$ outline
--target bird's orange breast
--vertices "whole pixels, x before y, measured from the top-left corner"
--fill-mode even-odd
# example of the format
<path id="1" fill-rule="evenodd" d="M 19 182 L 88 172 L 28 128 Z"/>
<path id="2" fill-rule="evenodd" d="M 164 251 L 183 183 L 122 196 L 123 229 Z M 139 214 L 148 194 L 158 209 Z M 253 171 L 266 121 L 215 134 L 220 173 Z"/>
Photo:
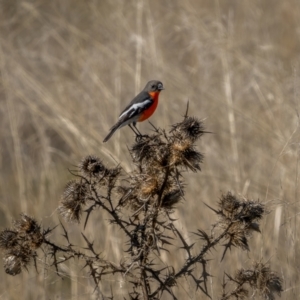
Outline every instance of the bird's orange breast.
<path id="1" fill-rule="evenodd" d="M 158 104 L 159 92 L 149 92 L 149 94 L 154 101 L 154 103 L 147 109 L 143 112 L 138 120 L 138 122 L 141 122 L 149 118 L 154 113 L 156 109 Z"/>

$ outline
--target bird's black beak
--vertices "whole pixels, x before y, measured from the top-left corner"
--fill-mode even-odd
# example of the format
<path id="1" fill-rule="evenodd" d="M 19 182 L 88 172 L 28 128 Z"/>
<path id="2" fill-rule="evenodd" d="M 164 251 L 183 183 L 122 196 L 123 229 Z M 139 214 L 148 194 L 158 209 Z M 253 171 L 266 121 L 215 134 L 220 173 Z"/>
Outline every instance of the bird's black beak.
<path id="1" fill-rule="evenodd" d="M 163 90 L 164 90 L 164 89 L 163 85 L 159 84 L 161 85 L 158 85 L 158 90 L 161 90 L 159 91 Z"/>

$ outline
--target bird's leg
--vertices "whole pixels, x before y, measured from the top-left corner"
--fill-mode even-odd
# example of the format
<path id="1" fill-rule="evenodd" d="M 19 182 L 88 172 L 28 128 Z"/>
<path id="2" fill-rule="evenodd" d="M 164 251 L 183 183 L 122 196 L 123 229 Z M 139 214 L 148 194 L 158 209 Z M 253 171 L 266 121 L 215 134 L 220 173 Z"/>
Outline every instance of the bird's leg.
<path id="1" fill-rule="evenodd" d="M 138 130 L 136 126 L 136 122 L 131 123 L 133 124 L 133 126 L 130 124 L 128 124 L 128 125 L 135 134 L 136 136 L 136 141 L 140 140 L 141 138 L 145 137 L 145 136 L 141 134 L 139 130 Z"/>
<path id="2" fill-rule="evenodd" d="M 136 130 L 139 134 L 137 137 L 138 138 L 148 137 L 148 135 L 145 135 L 141 134 L 139 130 L 138 130 L 136 126 L 136 122 L 133 122 L 133 125 Z"/>
<path id="3" fill-rule="evenodd" d="M 130 125 L 132 124 L 128 124 L 128 125 L 136 135 L 136 141 L 138 141 L 143 137 L 142 135 L 136 127 L 136 123 L 134 122 L 133 121 L 133 126 Z"/>
<path id="4" fill-rule="evenodd" d="M 143 136 L 137 128 L 136 126 L 136 122 L 133 122 L 133 125 L 135 129 L 141 137 L 142 136 Z"/>
<path id="5" fill-rule="evenodd" d="M 128 125 L 138 138 L 140 135 L 141 135 L 137 129 L 137 131 L 130 125 L 132 124 L 128 124 Z M 136 128 L 136 127 L 135 126 L 135 128 Z"/>

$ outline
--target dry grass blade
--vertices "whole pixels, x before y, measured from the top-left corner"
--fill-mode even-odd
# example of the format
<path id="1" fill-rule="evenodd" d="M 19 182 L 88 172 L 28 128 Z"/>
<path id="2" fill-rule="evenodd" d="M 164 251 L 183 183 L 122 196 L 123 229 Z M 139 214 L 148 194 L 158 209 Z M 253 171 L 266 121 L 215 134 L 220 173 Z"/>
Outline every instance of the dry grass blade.
<path id="1" fill-rule="evenodd" d="M 235 218 L 237 225 L 232 227 L 211 252 L 207 250 L 205 259 L 215 258 L 209 264 L 208 272 L 219 279 L 209 279 L 208 289 L 213 299 L 221 296 L 220 261 L 224 248 L 219 246 L 235 241 L 231 251 L 227 251 L 221 266 L 228 274 L 235 274 L 235 267 L 247 269 L 245 262 L 263 245 L 263 252 L 272 257 L 272 269 L 281 271 L 286 283 L 285 298 L 291 299 L 300 293 L 299 280 L 299 190 L 299 62 L 299 6 L 296 0 L 277 1 L 270 5 L 265 1 L 215 1 L 192 0 L 180 2 L 140 1 L 117 1 L 32 0 L 28 1 L 0 1 L 0 115 L 0 210 L 1 230 L 6 230 L 0 238 L 1 251 L 5 252 L 10 247 L 36 248 L 28 264 L 11 256 L 7 266 L 15 272 L 21 270 L 22 275 L 11 278 L 4 271 L 0 277 L 0 289 L 4 298 L 9 296 L 11 300 L 23 299 L 90 295 L 95 289 L 88 276 L 76 276 L 83 262 L 81 258 L 61 260 L 69 243 L 75 249 L 86 254 L 86 245 L 80 232 L 93 242 L 96 253 L 102 252 L 109 261 L 127 265 L 132 258 L 130 254 L 124 254 L 122 245 L 130 240 L 130 234 L 136 225 L 143 227 L 157 217 L 157 226 L 139 230 L 138 263 L 147 264 L 145 252 L 155 249 L 156 260 L 179 270 L 187 257 L 196 256 L 208 242 L 207 238 L 185 234 L 202 229 L 212 241 L 224 232 L 230 219 Z M 153 139 L 148 148 L 141 141 L 133 163 L 127 149 L 135 137 L 129 128 L 123 127 L 105 147 L 102 141 L 113 121 L 142 84 L 153 78 L 163 80 L 166 89 L 151 120 L 153 126 L 145 122 L 137 126 L 139 130 Z M 27 232 L 20 227 L 14 229 L 11 220 L 20 219 L 20 212 L 35 216 L 43 237 L 44 228 L 52 228 L 58 223 L 57 203 L 64 185 L 70 178 L 80 182 L 82 175 L 90 181 L 103 183 L 95 191 L 87 189 L 85 201 L 71 192 L 59 211 L 72 225 L 62 220 L 66 230 L 59 226 L 47 234 L 46 238 L 62 248 L 55 255 L 59 263 L 58 274 L 71 276 L 70 280 L 56 280 L 45 254 L 54 247 L 40 240 L 39 230 Z M 219 191 L 225 192 L 231 188 L 234 195 L 242 194 L 255 200 L 246 210 L 242 204 L 235 214 L 227 206 L 221 211 L 227 219 L 220 223 L 220 216 L 203 206 L 203 201 L 218 211 Z M 171 137 L 169 131 L 181 115 L 186 119 L 193 115 L 205 121 L 214 135 L 204 135 L 191 147 L 197 127 L 173 131 Z M 121 293 L 128 288 L 127 275 L 123 278 L 111 274 L 109 279 L 103 277 L 103 284 L 96 278 L 105 296 L 117 299 L 130 297 Z M 164 231 L 164 217 L 175 224 L 189 246 L 196 243 L 187 253 L 178 234 L 172 245 L 162 245 L 170 252 L 156 251 L 161 247 L 160 236 L 174 236 L 168 228 Z M 151 179 L 168 165 L 172 170 L 161 198 L 160 209 L 152 209 L 163 182 L 164 175 L 155 184 Z M 189 297 L 193 279 L 182 277 L 178 281 L 176 296 L 179 300 Z M 143 154 L 143 174 L 131 190 L 127 175 L 141 165 L 138 158 Z M 256 199 L 263 199 L 271 213 L 256 220 L 251 220 L 259 211 Z M 106 172 L 120 162 L 124 171 L 117 176 L 115 170 L 108 176 Z M 77 178 L 65 171 L 76 163 Z M 205 154 L 205 163 L 200 162 L 196 149 Z M 36 260 L 39 276 L 32 276 Z M 200 174 L 189 174 L 200 169 L 204 171 Z M 251 251 L 242 251 L 246 243 Z M 149 237 L 147 243 L 142 244 L 143 237 Z M 102 298 L 97 290 L 92 296 Z M 201 264 L 194 270 L 203 271 Z M 81 160 L 84 155 L 86 159 L 85 166 Z M 226 293 L 232 286 L 228 283 Z M 178 167 L 181 177 L 175 172 Z M 42 270 L 45 264 L 47 273 Z"/>

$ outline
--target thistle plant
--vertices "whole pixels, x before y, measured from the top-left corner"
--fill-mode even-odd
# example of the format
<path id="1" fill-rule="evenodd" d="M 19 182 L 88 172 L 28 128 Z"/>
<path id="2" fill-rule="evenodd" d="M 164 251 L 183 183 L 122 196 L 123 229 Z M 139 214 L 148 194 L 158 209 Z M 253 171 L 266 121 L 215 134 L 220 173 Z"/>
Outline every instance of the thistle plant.
<path id="1" fill-rule="evenodd" d="M 68 233 L 68 225 L 59 224 L 64 232 L 65 244 L 61 245 L 50 238 L 54 228 L 43 229 L 33 218 L 24 214 L 13 224 L 12 228 L 6 229 L 0 233 L 0 245 L 4 255 L 4 267 L 7 274 L 16 275 L 28 267 L 30 262 L 35 262 L 41 249 L 59 276 L 59 265 L 69 260 L 77 260 L 82 263 L 83 269 L 93 281 L 95 291 L 100 299 L 116 297 L 113 291 L 104 296 L 102 278 L 120 275 L 128 282 L 128 299 L 164 299 L 165 295 L 170 299 L 177 299 L 175 288 L 182 279 L 194 282 L 198 294 L 211 298 L 208 283 L 209 278 L 208 265 L 212 257 L 211 250 L 225 245 L 222 260 L 228 255 L 228 249 L 235 247 L 243 251 L 249 251 L 249 240 L 253 234 L 260 234 L 260 222 L 266 213 L 266 208 L 261 202 L 239 197 L 230 192 L 222 195 L 216 205 L 206 204 L 217 216 L 209 231 L 199 229 L 194 234 L 195 239 L 200 240 L 200 250 L 195 249 L 196 242 L 188 242 L 176 224 L 173 214 L 179 203 L 184 200 L 186 186 L 184 179 L 184 171 L 200 172 L 204 155 L 197 149 L 196 142 L 206 133 L 203 122 L 186 114 L 182 121 L 172 126 L 169 132 L 154 127 L 153 133 L 147 136 L 137 136 L 136 141 L 129 150 L 132 158 L 132 171 L 126 174 L 120 165 L 110 169 L 99 157 L 89 155 L 80 162 L 76 171 L 71 171 L 75 179 L 67 183 L 58 207 L 59 214 L 66 223 L 70 222 L 83 224 L 82 237 L 84 241 L 84 249 L 73 245 Z M 259 295 L 265 299 L 275 299 L 275 295 L 282 291 L 282 279 L 263 262 L 254 262 L 252 267 L 238 270 L 233 274 L 224 274 L 222 292 L 217 299 L 247 299 L 250 293 Z M 88 239 L 84 233 L 85 228 L 92 225 L 90 215 L 104 213 L 109 216 L 110 226 L 118 227 L 126 240 L 126 248 L 123 259 L 117 263 L 104 258 L 99 254 L 104 249 L 95 249 L 94 243 Z M 164 251 L 167 256 L 174 247 L 174 240 L 180 243 L 185 255 L 185 260 L 181 266 L 160 265 L 159 258 Z M 200 275 L 194 271 L 196 267 L 201 269 Z"/>

